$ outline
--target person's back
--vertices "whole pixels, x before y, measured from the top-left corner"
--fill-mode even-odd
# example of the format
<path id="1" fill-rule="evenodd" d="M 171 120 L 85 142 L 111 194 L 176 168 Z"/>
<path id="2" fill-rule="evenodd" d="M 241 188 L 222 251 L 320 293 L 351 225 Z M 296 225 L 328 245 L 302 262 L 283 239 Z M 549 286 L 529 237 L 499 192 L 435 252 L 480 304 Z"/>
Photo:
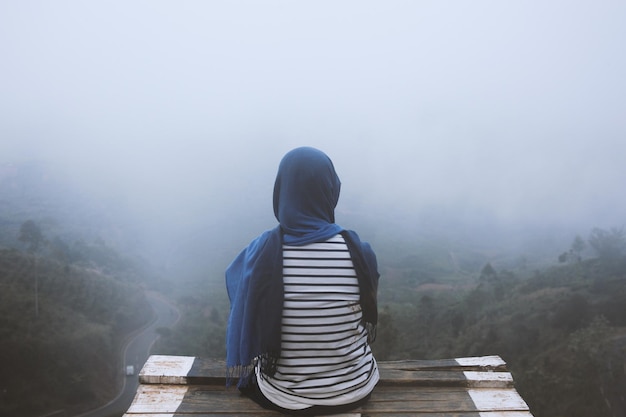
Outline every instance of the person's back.
<path id="1" fill-rule="evenodd" d="M 375 256 L 368 245 L 360 240 L 354 232 L 346 231 L 334 223 L 334 210 L 339 194 L 340 182 L 328 157 L 320 151 L 310 148 L 298 148 L 285 156 L 279 168 L 274 191 L 274 212 L 281 226 L 263 234 L 249 245 L 227 269 L 227 285 L 231 306 L 227 336 L 227 364 L 232 369 L 240 369 L 243 373 L 238 385 L 241 391 L 263 406 L 292 414 L 328 414 L 349 410 L 366 401 L 379 379 L 377 366 L 369 346 L 377 320 L 376 295 L 378 276 Z"/>
<path id="2" fill-rule="evenodd" d="M 376 364 L 367 341 L 368 335 L 366 328 L 362 325 L 362 314 L 359 302 L 359 285 L 349 251 L 342 236 L 339 234 L 321 243 L 313 243 L 302 246 L 283 246 L 283 266 L 284 294 L 281 353 L 275 375 L 271 377 L 263 374 L 258 366 L 256 370 L 257 383 L 262 393 L 275 404 L 285 408 L 301 408 L 303 396 L 310 403 L 329 406 L 341 405 L 362 399 L 370 393 L 378 380 L 378 373 Z"/>

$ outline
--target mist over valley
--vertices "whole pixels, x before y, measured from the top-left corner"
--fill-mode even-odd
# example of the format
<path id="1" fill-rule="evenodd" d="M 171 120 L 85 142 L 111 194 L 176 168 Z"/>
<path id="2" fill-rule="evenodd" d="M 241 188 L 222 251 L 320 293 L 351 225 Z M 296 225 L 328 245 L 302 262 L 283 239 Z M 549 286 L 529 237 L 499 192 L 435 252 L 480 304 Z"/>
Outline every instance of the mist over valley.
<path id="1" fill-rule="evenodd" d="M 620 41 L 626 37 L 626 7 L 619 2 L 471 3 L 342 1 L 338 2 L 127 2 L 87 3 L 70 0 L 59 2 L 5 2 L 0 8 L 0 311 L 0 416 L 40 417 L 59 410 L 69 416 L 98 407 L 117 394 L 122 377 L 120 351 L 131 336 L 155 318 L 145 294 L 160 294 L 181 313 L 177 325 L 160 328 L 152 353 L 224 358 L 224 334 L 229 308 L 223 270 L 254 237 L 276 225 L 272 204 L 274 180 L 282 155 L 297 146 L 314 146 L 330 156 L 342 183 L 335 221 L 370 242 L 378 257 L 380 324 L 374 353 L 379 360 L 428 359 L 493 354 L 503 356 L 514 376 L 516 386 L 535 416 L 622 416 L 625 411 L 626 282 L 625 171 L 626 140 L 626 63 Z"/>

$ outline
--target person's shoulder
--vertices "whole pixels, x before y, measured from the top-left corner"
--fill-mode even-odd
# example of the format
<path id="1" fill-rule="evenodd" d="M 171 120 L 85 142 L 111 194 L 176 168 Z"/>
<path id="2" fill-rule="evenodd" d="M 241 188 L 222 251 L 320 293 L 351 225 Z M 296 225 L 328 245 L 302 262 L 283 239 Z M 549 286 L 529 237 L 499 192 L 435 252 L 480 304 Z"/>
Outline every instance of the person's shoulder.
<path id="1" fill-rule="evenodd" d="M 276 227 L 265 231 L 251 241 L 247 248 L 250 251 L 255 251 L 259 250 L 263 248 L 269 244 L 277 244 L 281 242 L 281 234 L 280 227 L 278 226 Z"/>
<path id="2" fill-rule="evenodd" d="M 369 245 L 369 243 L 361 239 L 360 235 L 355 231 L 350 229 L 343 229 L 341 233 L 344 237 L 345 238 L 350 240 L 355 243 L 364 244 Z"/>
<path id="3" fill-rule="evenodd" d="M 349 249 L 354 253 L 359 255 L 373 275 L 378 276 L 378 264 L 376 255 L 369 243 L 360 239 L 359 235 L 355 231 L 344 229 L 342 233 Z"/>
<path id="4" fill-rule="evenodd" d="M 364 252 L 369 255 L 374 255 L 374 252 L 369 242 L 362 240 L 357 232 L 353 230 L 345 229 L 342 232 L 343 237 L 348 243 L 358 247 Z"/>

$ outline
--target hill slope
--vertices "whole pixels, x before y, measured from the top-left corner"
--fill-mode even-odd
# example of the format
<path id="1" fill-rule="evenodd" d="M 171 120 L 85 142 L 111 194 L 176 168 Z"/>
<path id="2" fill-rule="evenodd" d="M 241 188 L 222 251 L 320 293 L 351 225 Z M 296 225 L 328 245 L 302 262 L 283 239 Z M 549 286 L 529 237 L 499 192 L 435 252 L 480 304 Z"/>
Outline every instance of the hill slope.
<path id="1" fill-rule="evenodd" d="M 2 374 L 0 381 L 1 404 L 0 415 L 33 415 L 51 410 L 95 405 L 111 398 L 116 391 L 116 378 L 118 374 L 120 346 L 123 337 L 149 320 L 151 311 L 141 290 L 137 285 L 93 269 L 63 263 L 36 255 L 22 253 L 15 250 L 0 249 L 0 367 Z"/>

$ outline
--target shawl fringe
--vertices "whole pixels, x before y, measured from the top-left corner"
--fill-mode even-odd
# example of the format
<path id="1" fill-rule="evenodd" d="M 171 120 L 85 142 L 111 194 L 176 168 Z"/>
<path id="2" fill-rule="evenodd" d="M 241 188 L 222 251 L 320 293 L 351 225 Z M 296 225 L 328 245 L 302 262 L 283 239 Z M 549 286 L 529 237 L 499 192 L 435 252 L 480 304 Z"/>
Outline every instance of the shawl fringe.
<path id="1" fill-rule="evenodd" d="M 237 383 L 238 387 L 243 381 L 247 380 L 254 368 L 252 364 L 245 366 L 241 365 L 229 367 L 226 367 L 226 386 L 231 387 Z"/>
<path id="2" fill-rule="evenodd" d="M 376 340 L 377 332 L 377 325 L 372 323 L 366 322 L 364 324 L 367 331 L 367 342 L 368 344 L 372 344 Z"/>
<path id="3" fill-rule="evenodd" d="M 247 365 L 239 365 L 226 368 L 226 386 L 229 387 L 234 385 L 235 381 L 237 381 L 237 388 L 244 388 L 248 386 L 250 380 L 254 375 L 254 371 L 257 365 L 260 366 L 260 369 L 263 374 L 272 377 L 274 376 L 277 370 L 277 366 L 280 353 L 274 352 L 260 355 L 254 359 L 252 363 Z"/>

